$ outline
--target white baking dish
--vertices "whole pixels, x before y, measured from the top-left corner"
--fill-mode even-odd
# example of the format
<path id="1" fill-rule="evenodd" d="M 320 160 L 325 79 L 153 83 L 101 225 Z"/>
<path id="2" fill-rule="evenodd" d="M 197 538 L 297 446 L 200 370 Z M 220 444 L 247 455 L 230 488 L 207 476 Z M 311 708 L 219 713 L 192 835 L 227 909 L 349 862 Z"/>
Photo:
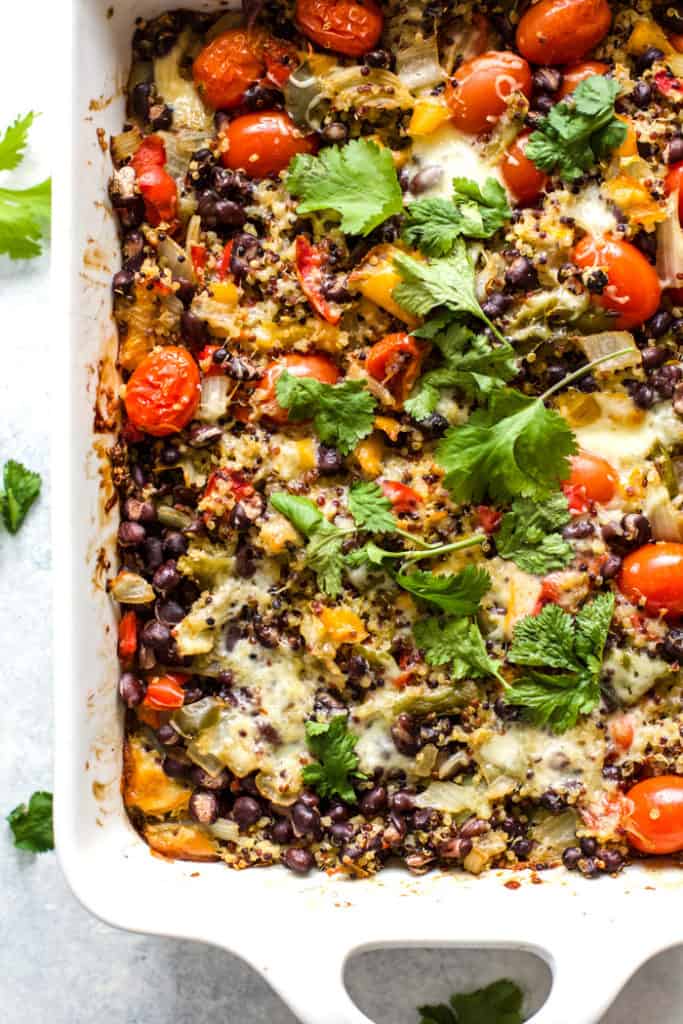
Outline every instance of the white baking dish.
<path id="1" fill-rule="evenodd" d="M 110 158 L 100 139 L 119 129 L 124 116 L 123 93 L 134 17 L 155 15 L 171 5 L 165 0 L 84 0 L 63 1 L 54 12 L 61 46 L 54 56 L 64 88 L 57 112 L 54 206 L 55 420 L 53 481 L 56 696 L 56 832 L 62 867 L 77 896 L 92 912 L 121 928 L 206 941 L 238 954 L 260 971 L 306 1024 L 360 1024 L 369 1021 L 350 1000 L 343 983 L 343 966 L 351 951 L 383 944 L 521 948 L 540 953 L 551 965 L 555 980 L 548 1002 L 533 1018 L 535 1024 L 589 1024 L 595 1022 L 636 967 L 656 952 L 682 940 L 680 871 L 631 868 L 618 878 L 587 881 L 561 871 L 544 872 L 534 883 L 529 875 L 493 873 L 478 879 L 437 874 L 416 878 L 394 868 L 372 880 L 349 882 L 316 874 L 302 879 L 280 868 L 234 872 L 222 864 L 169 863 L 153 856 L 128 823 L 120 796 L 122 718 L 116 695 L 117 670 L 112 610 L 104 589 L 106 557 L 111 557 L 116 521 L 103 510 L 109 490 L 102 452 L 109 436 L 93 434 L 93 410 L 99 393 L 100 413 L 108 416 L 115 385 L 112 368 L 116 341 L 111 317 L 110 278 L 119 258 L 115 227 L 105 201 Z M 185 7 L 203 10 L 217 7 L 216 0 L 186 0 Z M 505 888 L 505 881 L 522 882 L 519 888 Z"/>

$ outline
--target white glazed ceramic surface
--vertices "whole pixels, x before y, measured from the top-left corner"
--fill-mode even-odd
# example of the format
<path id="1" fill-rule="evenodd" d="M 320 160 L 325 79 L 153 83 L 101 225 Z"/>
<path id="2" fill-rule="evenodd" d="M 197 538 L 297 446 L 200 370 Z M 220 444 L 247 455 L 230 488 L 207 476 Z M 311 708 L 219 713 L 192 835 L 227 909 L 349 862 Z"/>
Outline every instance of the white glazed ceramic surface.
<path id="1" fill-rule="evenodd" d="M 93 411 L 99 389 L 104 412 L 116 340 L 111 315 L 110 280 L 119 258 L 116 228 L 106 204 L 106 186 L 111 167 L 105 141 L 124 121 L 123 95 L 134 17 L 155 15 L 174 5 L 162 0 L 112 0 L 61 0 L 60 23 L 72 15 L 72 30 L 59 54 L 60 66 L 72 72 L 60 105 L 54 212 L 54 298 L 60 340 L 55 344 L 54 533 L 56 708 L 56 833 L 61 864 L 75 893 L 93 913 L 121 928 L 211 942 L 240 955 L 262 973 L 305 1024 L 368 1024 L 343 987 L 344 963 L 352 951 L 386 945 L 521 948 L 540 954 L 549 964 L 555 977 L 549 1000 L 533 1018 L 534 1024 L 593 1024 L 634 970 L 655 952 L 681 941 L 681 871 L 632 868 L 616 879 L 585 880 L 561 871 L 544 872 L 533 881 L 527 874 L 494 872 L 480 878 L 433 874 L 418 878 L 392 868 L 367 881 L 345 881 L 316 874 L 302 879 L 280 868 L 234 872 L 222 864 L 170 863 L 153 856 L 128 823 L 120 795 L 122 716 L 117 701 L 114 616 L 104 589 L 116 524 L 102 503 L 111 493 L 101 452 L 109 437 L 93 434 Z M 200 10 L 216 9 L 216 0 L 185 0 L 185 7 Z"/>

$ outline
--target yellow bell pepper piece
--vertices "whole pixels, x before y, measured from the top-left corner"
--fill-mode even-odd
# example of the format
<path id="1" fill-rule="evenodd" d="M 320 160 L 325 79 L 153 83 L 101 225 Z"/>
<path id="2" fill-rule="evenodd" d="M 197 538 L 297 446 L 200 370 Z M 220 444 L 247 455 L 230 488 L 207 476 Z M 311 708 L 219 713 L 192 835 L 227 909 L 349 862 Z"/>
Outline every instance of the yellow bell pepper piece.
<path id="1" fill-rule="evenodd" d="M 651 47 L 659 49 L 666 55 L 672 53 L 673 49 L 666 34 L 655 22 L 648 19 L 641 19 L 636 24 L 626 44 L 627 52 L 634 54 L 641 54 Z"/>
<path id="2" fill-rule="evenodd" d="M 389 243 L 373 247 L 356 269 L 350 274 L 349 283 L 366 298 L 402 321 L 411 327 L 417 326 L 419 320 L 398 305 L 392 295 L 394 289 L 402 280 L 393 263 L 394 255 L 401 251 Z M 413 254 L 416 258 L 420 258 L 418 254 Z"/>
<path id="3" fill-rule="evenodd" d="M 354 451 L 354 454 L 364 475 L 370 478 L 376 478 L 381 471 L 383 462 L 384 445 L 379 433 L 375 432 L 358 443 Z"/>
<path id="4" fill-rule="evenodd" d="M 627 117 L 623 115 L 617 114 L 616 117 L 626 126 L 627 132 L 626 138 L 619 148 L 615 152 L 618 157 L 625 158 L 638 156 L 637 141 L 637 137 L 635 129 L 631 120 Z"/>
<path id="5" fill-rule="evenodd" d="M 433 133 L 450 119 L 450 112 L 445 101 L 434 98 L 417 99 L 408 127 L 408 135 L 413 136 L 425 136 Z"/>
<path id="6" fill-rule="evenodd" d="M 316 450 L 315 445 L 312 439 L 303 439 L 297 441 L 298 460 L 303 472 L 316 468 Z"/>
<path id="7" fill-rule="evenodd" d="M 237 286 L 231 281 L 217 282 L 210 284 L 210 292 L 215 301 L 232 307 L 238 303 L 239 293 Z"/>
<path id="8" fill-rule="evenodd" d="M 653 198 L 644 184 L 626 175 L 620 175 L 604 184 L 604 190 L 618 207 L 626 214 L 630 222 L 641 225 L 645 230 L 650 231 L 660 222 L 666 219 L 666 211 Z"/>
<path id="9" fill-rule="evenodd" d="M 361 618 L 349 608 L 324 608 L 319 615 L 328 637 L 334 644 L 353 643 L 358 643 L 367 636 L 367 631 Z"/>

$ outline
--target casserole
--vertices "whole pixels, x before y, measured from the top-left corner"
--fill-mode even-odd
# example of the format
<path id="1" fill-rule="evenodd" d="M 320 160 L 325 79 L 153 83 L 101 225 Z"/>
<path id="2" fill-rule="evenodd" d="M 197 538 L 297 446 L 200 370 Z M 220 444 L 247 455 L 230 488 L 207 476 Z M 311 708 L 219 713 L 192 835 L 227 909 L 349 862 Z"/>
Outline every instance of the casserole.
<path id="1" fill-rule="evenodd" d="M 154 858 L 128 823 L 119 795 L 122 725 L 116 700 L 113 616 L 103 584 L 112 560 L 116 521 L 106 510 L 113 495 L 104 454 L 116 415 L 114 360 L 116 341 L 109 286 L 118 248 L 114 223 L 103 201 L 110 169 L 106 140 L 121 125 L 130 33 L 135 15 L 155 16 L 164 4 L 123 3 L 113 11 L 102 2 L 74 2 L 70 57 L 75 77 L 62 107 L 73 120 L 62 136 L 65 162 L 58 172 L 55 226 L 55 298 L 70 332 L 57 364 L 58 423 L 63 427 L 55 445 L 55 579 L 60 581 L 56 606 L 57 722 L 56 827 L 61 859 L 74 891 L 90 909 L 117 926 L 211 942 L 236 952 L 261 971 L 304 1021 L 349 1024 L 366 1020 L 344 992 L 343 965 L 352 950 L 385 944 L 523 948 L 547 958 L 556 976 L 549 1002 L 534 1018 L 535 1022 L 593 1022 L 641 960 L 678 940 L 676 922 L 657 921 L 657 935 L 649 924 L 668 891 L 677 892 L 677 873 L 633 867 L 619 879 L 587 883 L 558 871 L 536 877 L 494 872 L 479 880 L 437 875 L 414 879 L 390 868 L 380 879 L 352 883 L 329 879 L 296 879 L 277 868 L 263 874 L 225 872 L 220 865 L 169 863 Z M 288 921 L 297 921 L 296 942 L 292 942 Z M 215 4 L 193 3 L 193 10 L 211 9 Z"/>

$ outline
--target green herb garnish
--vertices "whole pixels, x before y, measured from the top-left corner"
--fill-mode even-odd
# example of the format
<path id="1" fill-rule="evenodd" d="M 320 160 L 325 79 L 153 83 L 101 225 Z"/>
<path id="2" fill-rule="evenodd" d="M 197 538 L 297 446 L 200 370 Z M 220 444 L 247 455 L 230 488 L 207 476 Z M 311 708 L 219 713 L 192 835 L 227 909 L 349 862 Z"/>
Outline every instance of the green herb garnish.
<path id="1" fill-rule="evenodd" d="M 453 181 L 454 192 L 452 201 L 442 198 L 427 198 L 413 202 L 407 207 L 403 238 L 409 245 L 418 247 L 428 257 L 445 257 L 451 253 L 457 239 L 462 236 L 473 238 L 489 238 L 512 216 L 505 190 L 496 179 L 488 177 L 482 187 L 476 182 L 463 177 L 456 177 Z"/>
<path id="2" fill-rule="evenodd" d="M 313 426 L 322 442 L 338 448 L 342 454 L 349 454 L 358 442 L 372 431 L 374 422 L 375 400 L 359 381 L 347 381 L 334 385 L 322 383 L 310 377 L 297 377 L 285 371 L 276 380 L 276 394 L 278 403 L 287 410 L 291 421 L 313 419 Z"/>
<path id="3" fill-rule="evenodd" d="M 42 253 L 41 240 L 49 228 L 51 199 L 51 180 L 47 179 L 40 183 L 25 189 L 0 188 L 0 253 L 9 255 L 11 259 L 30 259 Z M 7 128 L 0 142 L 0 171 L 10 171 L 16 169 L 23 159 L 28 140 L 28 133 L 36 115 L 31 111 L 22 118 L 17 118 L 11 126 Z"/>
<path id="4" fill-rule="evenodd" d="M 312 500 L 282 492 L 270 495 L 270 502 L 275 509 L 287 518 L 308 541 L 304 555 L 306 564 L 316 575 L 320 589 L 329 596 L 335 597 L 342 589 L 341 574 L 344 563 L 342 549 L 345 533 L 325 518 Z"/>
<path id="5" fill-rule="evenodd" d="M 478 624 L 465 617 L 446 619 L 431 617 L 414 623 L 413 632 L 417 646 L 424 652 L 427 663 L 433 666 L 449 664 L 452 677 L 456 680 L 467 678 L 483 678 L 494 676 L 504 682 L 499 673 L 500 663 L 490 658 L 486 650 L 485 643 Z"/>
<path id="6" fill-rule="evenodd" d="M 0 493 L 0 511 L 6 527 L 12 534 L 16 534 L 23 522 L 30 508 L 39 495 L 41 487 L 41 478 L 39 474 L 29 470 L 20 463 L 14 460 L 9 460 L 4 464 L 3 479 L 4 491 Z"/>
<path id="7" fill-rule="evenodd" d="M 491 588 L 491 578 L 486 570 L 471 565 L 456 574 L 448 573 L 437 574 L 427 571 L 413 570 L 409 573 L 398 572 L 395 579 L 403 589 L 455 616 L 468 616 L 475 613 L 484 594 Z"/>
<path id="8" fill-rule="evenodd" d="M 306 726 L 306 740 L 309 751 L 316 758 L 316 762 L 305 766 L 302 773 L 305 784 L 314 787 L 320 796 L 327 797 L 337 795 L 349 803 L 355 804 L 357 799 L 350 779 L 365 780 L 366 776 L 358 770 L 359 760 L 355 750 L 358 738 L 348 730 L 345 715 L 339 715 L 327 722 L 307 721 Z"/>
<path id="9" fill-rule="evenodd" d="M 503 516 L 500 528 L 496 535 L 496 548 L 502 558 L 513 561 L 525 572 L 541 575 L 563 568 L 573 559 L 573 548 L 557 530 L 567 524 L 571 519 L 567 501 L 563 494 L 557 493 L 540 502 L 525 498 L 514 499 L 511 510 Z"/>
<path id="10" fill-rule="evenodd" d="M 380 487 L 373 481 L 355 482 L 350 488 L 348 500 L 349 510 L 357 527 L 372 532 L 379 533 L 396 532 L 396 524 L 393 514 L 391 501 L 385 497 Z"/>
<path id="11" fill-rule="evenodd" d="M 501 979 L 473 992 L 452 995 L 448 1004 L 428 1005 L 418 1008 L 421 1018 L 419 1024 L 523 1024 L 522 1012 L 523 998 L 520 987 L 508 979 Z"/>
<path id="12" fill-rule="evenodd" d="M 53 798 L 51 793 L 43 791 L 33 792 L 27 805 L 21 804 L 14 808 L 6 818 L 13 833 L 14 844 L 17 848 L 36 853 L 45 852 L 54 849 L 53 820 Z"/>

